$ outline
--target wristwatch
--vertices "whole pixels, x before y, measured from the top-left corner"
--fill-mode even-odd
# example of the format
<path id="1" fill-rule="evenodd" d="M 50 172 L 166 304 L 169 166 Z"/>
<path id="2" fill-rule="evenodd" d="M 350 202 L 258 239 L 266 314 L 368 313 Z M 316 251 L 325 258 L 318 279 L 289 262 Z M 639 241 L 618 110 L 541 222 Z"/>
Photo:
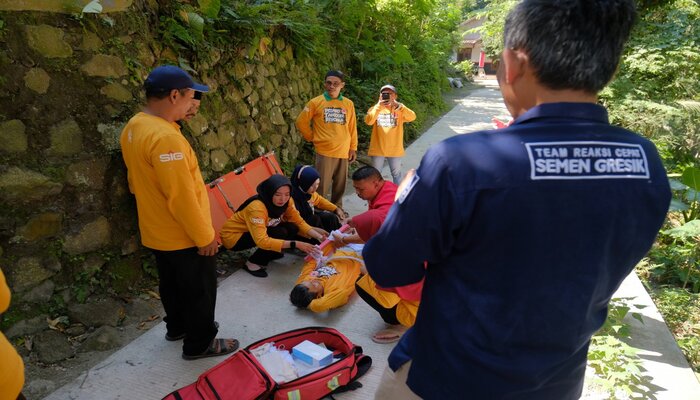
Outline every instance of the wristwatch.
<path id="1" fill-rule="evenodd" d="M 290 241 L 290 249 L 296 249 L 296 241 Z"/>

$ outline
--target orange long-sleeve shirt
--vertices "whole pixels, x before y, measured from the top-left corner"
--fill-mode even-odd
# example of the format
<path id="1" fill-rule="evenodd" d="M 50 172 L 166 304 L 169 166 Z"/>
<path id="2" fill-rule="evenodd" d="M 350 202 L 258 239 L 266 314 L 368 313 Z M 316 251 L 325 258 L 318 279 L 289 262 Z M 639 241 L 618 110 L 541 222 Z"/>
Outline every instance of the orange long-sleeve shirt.
<path id="1" fill-rule="evenodd" d="M 211 243 L 214 237 L 208 197 L 196 156 L 190 145 L 181 133 L 178 125 L 158 117 L 141 112 L 132 117 L 123 130 L 120 140 L 124 160 L 128 170 L 128 181 L 130 190 L 136 197 L 140 232 L 143 245 L 149 248 L 166 251 L 183 249 L 196 246 L 203 247 Z"/>
<path id="2" fill-rule="evenodd" d="M 258 248 L 281 252 L 284 240 L 272 238 L 267 235 L 267 228 L 269 224 L 275 222 L 269 216 L 266 208 L 263 202 L 259 200 L 254 200 L 242 210 L 235 212 L 224 224 L 220 232 L 220 234 L 224 247 L 231 249 L 245 232 L 250 232 L 253 239 Z M 299 233 L 307 237 L 309 231 L 314 229 L 304 221 L 295 207 L 293 199 L 290 198 L 288 207 L 279 220 L 283 222 L 291 222 L 299 227 Z"/>
<path id="3" fill-rule="evenodd" d="M 297 118 L 296 126 L 304 139 L 313 143 L 317 153 L 327 157 L 347 159 L 351 150 L 357 150 L 358 142 L 354 103 L 341 95 L 337 99 L 333 99 L 325 93 L 310 100 Z"/>
<path id="4" fill-rule="evenodd" d="M 365 124 L 373 126 L 368 153 L 369 156 L 400 157 L 404 156 L 404 145 L 403 141 L 404 131 L 403 123 L 407 122 L 411 122 L 415 120 L 417 114 L 403 104 L 397 109 L 393 110 L 380 104 L 377 104 L 369 109 L 365 118 Z"/>
<path id="5" fill-rule="evenodd" d="M 23 360 L 12 345 L 2 333 L 0 333 L 0 399 L 16 399 L 22 389 L 25 380 Z M 10 290 L 6 283 L 2 270 L 0 270 L 0 314 L 9 308 L 10 301 Z"/>
<path id="6" fill-rule="evenodd" d="M 314 312 L 323 312 L 327 310 L 339 307 L 347 303 L 350 297 L 355 290 L 355 283 L 361 272 L 362 258 L 361 254 L 342 248 L 336 251 L 325 264 L 336 269 L 337 274 L 328 276 L 316 277 L 311 274 L 316 268 L 316 261 L 312 260 L 304 264 L 303 268 L 295 284 L 298 284 L 306 280 L 318 279 L 325 290 L 322 297 L 312 300 L 308 308 Z"/>
<path id="7" fill-rule="evenodd" d="M 317 209 L 334 212 L 338 207 L 338 206 L 332 203 L 326 199 L 317 192 L 314 192 L 309 200 L 309 204 Z"/>

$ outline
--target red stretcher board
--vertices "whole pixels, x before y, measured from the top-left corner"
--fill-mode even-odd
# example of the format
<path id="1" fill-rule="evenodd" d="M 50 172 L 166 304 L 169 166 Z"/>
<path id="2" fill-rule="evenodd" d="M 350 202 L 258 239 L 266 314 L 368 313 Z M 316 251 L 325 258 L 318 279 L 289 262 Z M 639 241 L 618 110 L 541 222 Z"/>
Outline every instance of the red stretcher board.
<path id="1" fill-rule="evenodd" d="M 218 178 L 206 185 L 210 203 L 210 209 L 213 225 L 217 239 L 220 243 L 219 232 L 225 222 L 243 202 L 256 193 L 257 185 L 274 174 L 283 174 L 278 162 L 273 152 L 269 152 Z"/>

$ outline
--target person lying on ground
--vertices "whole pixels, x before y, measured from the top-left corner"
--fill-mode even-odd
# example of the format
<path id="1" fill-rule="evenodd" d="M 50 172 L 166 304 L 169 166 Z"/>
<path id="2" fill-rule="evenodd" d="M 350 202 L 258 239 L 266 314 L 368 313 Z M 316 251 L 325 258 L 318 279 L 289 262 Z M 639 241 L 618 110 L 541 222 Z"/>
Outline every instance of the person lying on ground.
<path id="1" fill-rule="evenodd" d="M 354 286 L 356 281 L 364 269 L 364 265 L 361 255 L 362 244 L 346 245 L 334 248 L 330 252 L 328 258 L 313 259 L 305 263 L 293 289 L 290 294 L 290 302 L 298 308 L 307 308 L 312 311 L 318 313 L 345 305 L 355 290 Z"/>
<path id="2" fill-rule="evenodd" d="M 307 308 L 315 312 L 322 312 L 345 305 L 355 290 L 355 283 L 360 275 L 366 273 L 361 253 L 364 242 L 360 241 L 353 243 L 341 240 L 344 234 L 334 230 L 333 237 L 323 258 L 312 259 L 305 263 L 293 289 L 290 295 L 290 302 L 300 308 Z M 381 211 L 374 210 L 361 214 L 357 220 L 356 231 L 360 231 L 365 238 L 371 237 L 379 228 L 381 224 Z M 344 236 L 358 235 L 353 232 Z"/>
<path id="3" fill-rule="evenodd" d="M 317 192 L 320 182 L 320 176 L 317 170 L 309 165 L 298 165 L 294 170 L 290 179 L 292 186 L 292 197 L 299 212 L 302 217 L 309 225 L 321 228 L 329 232 L 341 228 L 340 220 L 345 218 L 345 213 L 342 208 L 335 205 L 323 197 Z"/>
<path id="4" fill-rule="evenodd" d="M 243 203 L 239 208 L 224 224 L 220 233 L 223 245 L 227 249 L 237 251 L 258 247 L 256 251 L 247 260 L 243 269 L 255 277 L 268 277 L 266 267 L 270 261 L 284 257 L 281 249 L 293 249 L 297 248 L 308 254 L 315 254 L 320 251 L 319 246 L 304 242 L 297 242 L 294 238 L 299 234 L 321 242 L 329 235 L 322 229 L 310 226 L 302 219 L 291 198 L 291 183 L 285 176 L 276 174 L 257 185 L 257 195 L 252 196 Z"/>

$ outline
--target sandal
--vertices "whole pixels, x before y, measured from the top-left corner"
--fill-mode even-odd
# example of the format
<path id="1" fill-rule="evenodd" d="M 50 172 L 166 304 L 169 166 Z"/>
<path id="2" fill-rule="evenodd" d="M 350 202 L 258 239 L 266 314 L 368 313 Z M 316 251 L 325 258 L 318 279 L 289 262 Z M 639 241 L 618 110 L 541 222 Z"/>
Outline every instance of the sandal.
<path id="1" fill-rule="evenodd" d="M 182 358 L 186 360 L 192 360 L 209 357 L 213 357 L 225 355 L 233 352 L 237 350 L 239 346 L 238 340 L 234 339 L 230 339 L 214 338 L 208 347 L 203 353 L 196 355 L 192 355 L 182 354 Z M 232 340 L 233 344 L 227 348 L 226 344 L 228 340 Z"/>
<path id="2" fill-rule="evenodd" d="M 177 341 L 185 338 L 186 337 L 186 333 L 184 333 L 177 335 L 172 336 L 167 333 L 165 335 L 165 339 L 168 341 Z M 214 325 L 218 331 L 219 325 L 220 324 L 216 321 L 214 321 Z"/>
<path id="3" fill-rule="evenodd" d="M 382 344 L 386 344 L 393 343 L 399 341 L 407 329 L 402 326 L 399 328 L 388 328 L 377 332 L 373 335 L 371 339 L 376 343 Z"/>

